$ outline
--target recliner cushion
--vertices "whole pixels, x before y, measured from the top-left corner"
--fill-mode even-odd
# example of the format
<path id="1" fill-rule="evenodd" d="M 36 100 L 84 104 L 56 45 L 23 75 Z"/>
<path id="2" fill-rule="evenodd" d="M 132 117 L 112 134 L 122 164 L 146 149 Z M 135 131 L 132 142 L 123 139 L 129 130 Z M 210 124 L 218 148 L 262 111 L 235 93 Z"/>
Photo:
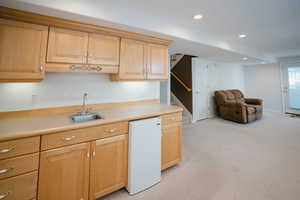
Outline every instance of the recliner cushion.
<path id="1" fill-rule="evenodd" d="M 229 91 L 224 91 L 226 99 L 227 100 L 235 100 L 235 97 L 233 93 Z"/>
<path id="2" fill-rule="evenodd" d="M 247 104 L 248 107 L 251 107 L 255 109 L 256 113 L 261 113 L 263 108 L 262 107 L 261 105 L 257 105 Z"/>
<path id="3" fill-rule="evenodd" d="M 235 99 L 235 100 L 240 101 L 244 101 L 244 97 L 241 91 L 239 90 L 228 90 L 234 95 Z"/>

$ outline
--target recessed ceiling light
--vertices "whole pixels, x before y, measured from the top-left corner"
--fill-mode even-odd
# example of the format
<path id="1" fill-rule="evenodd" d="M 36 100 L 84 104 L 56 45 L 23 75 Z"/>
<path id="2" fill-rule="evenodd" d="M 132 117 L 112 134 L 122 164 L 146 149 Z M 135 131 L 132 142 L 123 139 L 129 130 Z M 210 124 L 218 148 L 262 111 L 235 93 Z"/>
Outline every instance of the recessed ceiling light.
<path id="1" fill-rule="evenodd" d="M 247 60 L 249 59 L 246 57 L 241 58 L 246 61 Z"/>
<path id="2" fill-rule="evenodd" d="M 194 14 L 193 19 L 202 19 L 204 17 L 202 15 L 198 14 L 196 15 L 195 16 Z"/>
<path id="3" fill-rule="evenodd" d="M 241 34 L 240 33 L 239 38 L 246 38 L 248 36 L 245 34 Z"/>

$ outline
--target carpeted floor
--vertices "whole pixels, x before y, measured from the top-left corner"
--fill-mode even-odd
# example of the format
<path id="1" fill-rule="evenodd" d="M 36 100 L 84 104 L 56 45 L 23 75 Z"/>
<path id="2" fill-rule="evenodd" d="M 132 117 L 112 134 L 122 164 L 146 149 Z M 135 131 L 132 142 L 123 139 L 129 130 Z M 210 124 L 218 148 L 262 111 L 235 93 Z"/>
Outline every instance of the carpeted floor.
<path id="1" fill-rule="evenodd" d="M 133 196 L 128 195 L 127 190 L 121 190 L 102 198 L 108 200 L 222 200 L 296 200 L 300 199 L 300 118 L 290 118 L 268 114 L 265 114 L 264 118 L 256 122 L 244 125 L 218 119 L 212 119 L 206 120 L 190 125 L 186 125 L 183 130 L 183 160 L 181 164 L 163 172 L 161 183 L 143 192 Z"/>

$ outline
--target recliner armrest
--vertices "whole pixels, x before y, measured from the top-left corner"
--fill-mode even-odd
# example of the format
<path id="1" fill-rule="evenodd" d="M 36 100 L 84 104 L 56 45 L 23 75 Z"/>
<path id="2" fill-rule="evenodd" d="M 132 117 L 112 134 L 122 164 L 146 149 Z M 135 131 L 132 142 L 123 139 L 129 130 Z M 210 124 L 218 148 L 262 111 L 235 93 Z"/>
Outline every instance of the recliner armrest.
<path id="1" fill-rule="evenodd" d="M 246 104 L 242 102 L 226 102 L 224 106 L 230 107 L 233 108 L 243 108 L 241 107 L 246 106 Z"/>
<path id="2" fill-rule="evenodd" d="M 262 105 L 263 101 L 262 99 L 252 98 L 245 98 L 245 103 L 250 104 L 258 105 Z"/>

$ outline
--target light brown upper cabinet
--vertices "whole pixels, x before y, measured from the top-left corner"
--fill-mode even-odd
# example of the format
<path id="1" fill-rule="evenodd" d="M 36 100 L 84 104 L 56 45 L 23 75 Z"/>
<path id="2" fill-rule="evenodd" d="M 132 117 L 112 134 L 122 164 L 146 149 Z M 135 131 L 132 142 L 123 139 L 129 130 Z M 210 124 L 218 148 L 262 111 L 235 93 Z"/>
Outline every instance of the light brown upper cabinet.
<path id="1" fill-rule="evenodd" d="M 162 45 L 148 44 L 147 47 L 147 79 L 160 80 L 168 79 L 168 49 L 167 47 Z"/>
<path id="2" fill-rule="evenodd" d="M 47 56 L 47 62 L 62 63 L 76 63 L 81 64 L 86 63 L 87 59 L 88 39 L 88 33 L 84 32 L 76 31 L 65 29 L 53 27 L 50 27 L 49 36 L 49 40 Z"/>
<path id="3" fill-rule="evenodd" d="M 111 36 L 102 35 L 100 34 L 83 32 L 65 29 L 53 27 L 50 27 L 49 41 L 48 48 L 46 71 L 49 72 L 90 72 L 113 73 L 117 73 L 118 71 L 119 60 L 120 42 L 120 38 Z"/>
<path id="4" fill-rule="evenodd" d="M 116 78 L 116 79 L 121 80 L 142 80 L 146 79 L 146 60 L 145 43 L 134 40 L 126 39 L 121 39 L 120 61 L 119 73 Z"/>
<path id="5" fill-rule="evenodd" d="M 88 63 L 91 64 L 98 64 L 115 65 L 119 65 L 119 59 L 120 43 L 120 39 L 117 37 L 108 36 L 92 33 L 90 35 L 89 33 L 88 54 Z"/>
<path id="6" fill-rule="evenodd" d="M 121 39 L 120 61 L 119 74 L 111 76 L 112 80 L 120 81 L 133 80 L 168 80 L 168 51 L 167 46 L 151 44 L 134 40 L 128 39 Z"/>
<path id="7" fill-rule="evenodd" d="M 46 50 L 48 31 L 48 27 L 44 26 L 21 22 L 3 19 L 0 18 L 0 81 L 38 81 L 44 78 L 44 71 Z"/>
<path id="8" fill-rule="evenodd" d="M 90 173 L 90 200 L 96 200 L 96 199 L 119 189 L 127 185 L 127 176 L 128 142 L 127 135 L 121 135 L 108 138 L 102 139 L 92 142 L 91 172 Z"/>
<path id="9" fill-rule="evenodd" d="M 73 200 L 88 199 L 89 177 L 90 147 L 90 143 L 81 143 L 83 144 L 78 144 L 61 148 L 41 152 L 40 161 L 39 189 L 38 196 L 38 200 Z"/>

